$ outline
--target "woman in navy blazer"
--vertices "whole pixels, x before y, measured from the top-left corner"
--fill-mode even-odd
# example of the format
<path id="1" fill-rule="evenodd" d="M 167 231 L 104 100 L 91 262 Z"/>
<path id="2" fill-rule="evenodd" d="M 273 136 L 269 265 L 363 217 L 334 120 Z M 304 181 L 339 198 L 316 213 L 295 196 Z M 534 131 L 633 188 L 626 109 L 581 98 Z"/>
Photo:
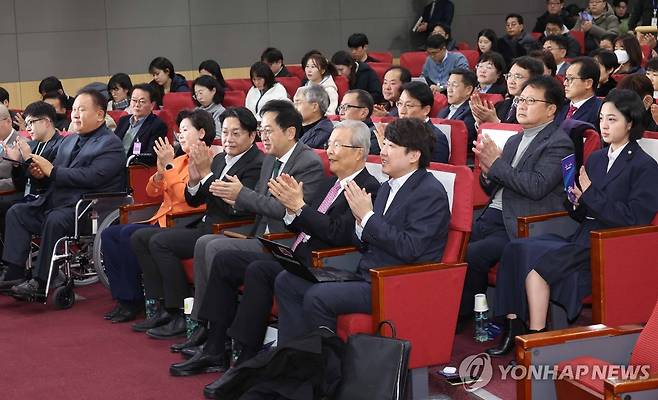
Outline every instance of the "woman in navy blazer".
<path id="1" fill-rule="evenodd" d="M 555 235 L 548 235 L 512 241 L 505 248 L 498 273 L 494 311 L 496 316 L 507 316 L 507 334 L 503 336 L 498 347 L 487 350 L 490 355 L 504 355 L 513 348 L 515 336 L 527 332 L 520 320 L 529 315 L 529 332 L 545 331 L 546 318 L 549 300 L 564 305 L 571 320 L 578 315 L 582 298 L 591 293 L 590 252 L 590 231 L 618 227 L 650 224 L 658 211 L 658 164 L 640 148 L 636 141 L 642 136 L 644 116 L 642 101 L 634 91 L 617 89 L 612 91 L 605 99 L 600 112 L 601 139 L 610 146 L 591 154 L 586 167 L 581 167 L 578 179 L 580 189 L 575 185 L 569 191 L 574 195 L 575 203 L 566 202 L 571 217 L 580 222 L 580 226 L 572 236 L 565 238 Z"/>

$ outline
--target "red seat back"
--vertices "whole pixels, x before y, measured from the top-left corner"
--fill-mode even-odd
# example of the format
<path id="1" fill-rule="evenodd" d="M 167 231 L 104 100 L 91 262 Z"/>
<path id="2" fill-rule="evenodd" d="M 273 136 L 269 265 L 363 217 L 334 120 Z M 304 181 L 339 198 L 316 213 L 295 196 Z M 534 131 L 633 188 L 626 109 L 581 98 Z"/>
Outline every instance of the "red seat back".
<path id="1" fill-rule="evenodd" d="M 118 123 L 119 119 L 125 115 L 127 115 L 127 112 L 124 110 L 109 110 L 111 111 L 107 111 L 107 114 L 116 122 L 114 123 Z"/>
<path id="2" fill-rule="evenodd" d="M 374 70 L 378 77 L 381 83 L 382 82 L 383 83 L 385 73 L 392 65 L 393 64 L 385 63 L 378 63 L 372 62 L 368 64 L 373 70 Z"/>
<path id="3" fill-rule="evenodd" d="M 583 158 L 583 164 L 586 165 L 588 159 L 591 154 L 595 151 L 601 149 L 601 138 L 599 134 L 596 130 L 592 129 L 586 129 L 584 132 Z"/>
<path id="4" fill-rule="evenodd" d="M 155 198 L 148 196 L 146 192 L 146 187 L 150 177 L 156 173 L 158 169 L 154 166 L 132 165 L 128 167 L 128 177 L 129 185 L 133 192 L 132 195 L 135 203 L 138 204 L 150 202 L 162 202 L 162 196 Z"/>
<path id="5" fill-rule="evenodd" d="M 305 72 L 303 67 L 298 65 L 286 65 L 286 67 L 290 73 L 291 73 L 302 81 L 306 78 Z"/>
<path id="6" fill-rule="evenodd" d="M 641 45 L 642 55 L 642 60 L 641 65 L 644 69 L 646 66 L 648 62 L 651 58 L 652 53 L 652 49 L 649 45 L 643 44 Z"/>
<path id="7" fill-rule="evenodd" d="M 368 51 L 368 55 L 374 59 L 379 63 L 383 63 L 392 64 L 393 60 L 393 56 L 391 52 L 378 52 Z"/>
<path id="8" fill-rule="evenodd" d="M 226 84 L 227 90 L 232 91 L 241 91 L 246 94 L 250 89 L 253 85 L 250 79 L 226 79 Z"/>
<path id="9" fill-rule="evenodd" d="M 449 129 L 449 133 L 447 136 L 449 140 L 450 148 L 450 155 L 448 163 L 452 165 L 466 165 L 467 161 L 468 132 L 464 121 L 460 120 L 454 120 L 433 118 L 431 120 L 434 125 L 436 125 L 445 133 L 448 131 L 445 129 L 446 125 Z"/>
<path id="10" fill-rule="evenodd" d="M 470 45 L 466 42 L 458 42 L 455 47 L 459 50 L 470 50 Z"/>
<path id="11" fill-rule="evenodd" d="M 326 150 L 322 149 L 313 149 L 320 158 L 321 159 L 325 175 L 329 176 L 333 175 L 329 167 L 329 163 L 328 156 Z"/>
<path id="12" fill-rule="evenodd" d="M 478 94 L 479 98 L 484 101 L 485 100 L 490 102 L 495 105 L 496 104 L 504 100 L 504 96 L 500 94 L 479 93 Z"/>
<path id="13" fill-rule="evenodd" d="M 421 75 L 422 69 L 427 57 L 427 53 L 420 51 L 416 51 L 412 52 L 403 52 L 400 57 L 400 65 L 408 69 L 413 77 L 417 77 Z"/>
<path id="14" fill-rule="evenodd" d="M 226 107 L 241 107 L 245 106 L 246 95 L 243 91 L 235 90 L 226 91 L 224 97 L 223 105 Z"/>
<path id="15" fill-rule="evenodd" d="M 474 70 L 476 65 L 479 58 L 479 52 L 476 50 L 460 50 L 457 52 L 459 52 L 464 55 L 468 62 L 469 66 L 471 70 Z"/>
<path id="16" fill-rule="evenodd" d="M 576 31 L 573 30 L 569 31 L 569 35 L 571 35 L 577 41 L 580 46 L 581 51 L 581 55 L 586 53 L 585 46 L 585 35 L 583 31 Z"/>
<path id="17" fill-rule="evenodd" d="M 438 115 L 439 112 L 444 108 L 448 106 L 448 100 L 446 96 L 440 93 L 434 93 L 434 102 L 430 111 L 430 117 Z"/>
<path id="18" fill-rule="evenodd" d="M 153 113 L 155 115 L 163 121 L 167 126 L 167 137 L 170 143 L 174 143 L 174 132 L 178 132 L 178 128 L 176 125 L 176 118 L 178 113 L 174 114 L 168 110 L 163 109 L 161 110 L 154 110 Z"/>
<path id="19" fill-rule="evenodd" d="M 176 116 L 182 110 L 190 109 L 194 109 L 196 106 L 192 98 L 192 92 L 171 92 L 164 95 L 163 100 L 163 109 L 168 110 L 172 115 Z"/>
<path id="20" fill-rule="evenodd" d="M 532 39 L 539 40 L 542 35 L 542 33 L 540 32 L 531 32 L 530 35 L 534 38 Z"/>
<path id="21" fill-rule="evenodd" d="M 650 365 L 650 370 L 654 375 L 658 369 L 658 302 L 657 302 L 647 323 L 639 336 L 631 356 L 630 361 L 630 365 Z"/>
<path id="22" fill-rule="evenodd" d="M 333 78 L 335 82 L 337 87 L 338 94 L 339 100 L 338 98 L 339 103 L 340 103 L 344 95 L 349 90 L 349 84 L 348 79 L 342 76 L 334 76 Z"/>
<path id="23" fill-rule="evenodd" d="M 284 86 L 290 98 L 293 99 L 294 96 L 297 90 L 301 85 L 301 80 L 295 76 L 293 77 L 280 77 L 275 79 Z"/>

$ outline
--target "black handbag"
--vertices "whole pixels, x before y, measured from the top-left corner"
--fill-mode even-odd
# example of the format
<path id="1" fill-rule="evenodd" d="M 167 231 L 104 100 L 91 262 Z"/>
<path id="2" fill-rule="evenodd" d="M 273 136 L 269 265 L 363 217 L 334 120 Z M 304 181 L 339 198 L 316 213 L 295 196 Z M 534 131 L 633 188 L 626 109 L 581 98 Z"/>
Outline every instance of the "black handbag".
<path id="1" fill-rule="evenodd" d="M 392 400 L 403 399 L 405 395 L 405 385 L 407 380 L 409 357 L 411 349 L 411 345 L 409 341 L 397 339 L 395 328 L 392 322 L 387 320 L 380 323 L 375 335 L 357 334 L 349 337 L 342 360 L 342 380 L 335 400 Z M 392 333 L 392 337 L 381 336 L 381 330 L 384 325 L 388 325 Z"/>

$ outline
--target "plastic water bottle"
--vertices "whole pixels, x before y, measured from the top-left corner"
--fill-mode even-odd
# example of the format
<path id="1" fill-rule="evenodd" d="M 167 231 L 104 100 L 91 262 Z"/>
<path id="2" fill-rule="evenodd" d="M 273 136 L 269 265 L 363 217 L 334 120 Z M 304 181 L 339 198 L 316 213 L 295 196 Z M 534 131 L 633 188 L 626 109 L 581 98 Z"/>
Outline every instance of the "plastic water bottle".
<path id="1" fill-rule="evenodd" d="M 488 317 L 488 308 L 486 296 L 485 294 L 475 294 L 475 305 L 474 309 L 475 321 L 474 338 L 476 342 L 484 342 L 489 340 L 489 335 L 487 331 Z"/>

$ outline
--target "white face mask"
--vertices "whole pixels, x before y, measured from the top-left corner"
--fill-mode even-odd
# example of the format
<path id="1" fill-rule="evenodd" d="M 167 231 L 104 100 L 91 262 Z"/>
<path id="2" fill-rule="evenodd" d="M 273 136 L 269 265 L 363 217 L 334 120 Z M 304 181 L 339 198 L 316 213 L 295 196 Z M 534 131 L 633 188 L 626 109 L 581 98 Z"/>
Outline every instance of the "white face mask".
<path id="1" fill-rule="evenodd" d="M 627 51 L 625 50 L 615 50 L 614 53 L 616 55 L 618 62 L 620 65 L 624 64 L 629 61 L 629 57 Z"/>

